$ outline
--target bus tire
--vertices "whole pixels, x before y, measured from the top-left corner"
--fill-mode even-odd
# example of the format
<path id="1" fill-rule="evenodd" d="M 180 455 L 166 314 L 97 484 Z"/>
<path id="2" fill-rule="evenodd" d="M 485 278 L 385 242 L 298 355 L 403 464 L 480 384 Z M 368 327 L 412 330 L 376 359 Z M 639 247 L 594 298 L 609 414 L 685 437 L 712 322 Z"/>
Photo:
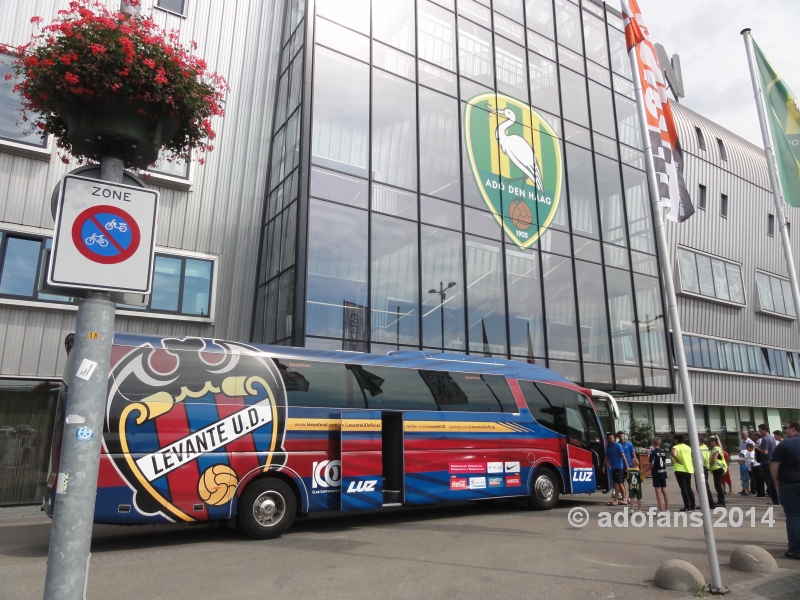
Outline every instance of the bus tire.
<path id="1" fill-rule="evenodd" d="M 240 499 L 238 504 L 237 525 L 241 532 L 250 538 L 262 540 L 280 537 L 291 525 L 296 515 L 296 497 L 290 486 L 281 480 L 273 478 L 263 478 L 256 480 L 247 486 Z"/>
<path id="2" fill-rule="evenodd" d="M 559 496 L 559 486 L 557 478 L 554 472 L 547 468 L 539 468 L 534 473 L 534 477 L 531 486 L 530 507 L 535 510 L 548 510 L 554 508 L 558 502 Z"/>

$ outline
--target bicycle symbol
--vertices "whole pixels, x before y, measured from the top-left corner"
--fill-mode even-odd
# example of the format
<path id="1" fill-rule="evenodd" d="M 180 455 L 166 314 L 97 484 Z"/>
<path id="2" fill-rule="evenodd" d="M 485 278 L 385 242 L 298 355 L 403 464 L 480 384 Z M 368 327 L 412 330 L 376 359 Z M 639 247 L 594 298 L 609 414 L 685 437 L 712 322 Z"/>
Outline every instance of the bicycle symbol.
<path id="1" fill-rule="evenodd" d="M 89 237 L 84 240 L 87 246 L 95 245 L 93 244 L 97 243 L 101 247 L 106 247 L 108 244 L 108 240 L 101 234 L 96 234 L 96 233 Z"/>
<path id="2" fill-rule="evenodd" d="M 105 229 L 109 231 L 116 229 L 122 233 L 128 232 L 128 227 L 125 223 L 121 223 L 117 224 L 116 219 L 113 219 L 105 224 Z"/>

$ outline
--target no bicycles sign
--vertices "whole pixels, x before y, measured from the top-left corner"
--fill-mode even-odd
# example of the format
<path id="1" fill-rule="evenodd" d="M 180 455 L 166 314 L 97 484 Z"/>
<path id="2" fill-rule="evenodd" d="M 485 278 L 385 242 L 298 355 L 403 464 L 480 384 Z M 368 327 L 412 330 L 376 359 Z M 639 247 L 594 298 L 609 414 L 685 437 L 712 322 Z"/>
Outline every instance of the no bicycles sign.
<path id="1" fill-rule="evenodd" d="M 150 294 L 158 200 L 156 191 L 72 175 L 67 175 L 62 179 L 51 262 L 48 274 L 48 284 L 55 286 L 146 294 Z"/>

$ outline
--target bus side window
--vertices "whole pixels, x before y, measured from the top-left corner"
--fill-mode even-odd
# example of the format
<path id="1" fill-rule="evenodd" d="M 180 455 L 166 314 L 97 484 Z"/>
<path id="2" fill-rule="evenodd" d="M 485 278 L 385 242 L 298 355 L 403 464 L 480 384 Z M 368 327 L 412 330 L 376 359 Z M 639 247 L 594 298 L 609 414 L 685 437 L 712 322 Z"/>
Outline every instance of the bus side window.
<path id="1" fill-rule="evenodd" d="M 518 412 L 517 406 L 505 376 L 499 375 L 484 375 L 477 373 L 450 372 L 427 370 L 420 370 L 419 374 L 431 391 L 438 405 L 440 410 L 479 412 Z"/>
<path id="2" fill-rule="evenodd" d="M 537 422 L 543 426 L 557 433 L 564 433 L 563 418 L 564 406 L 553 405 L 548 399 L 543 392 L 543 388 L 550 387 L 530 381 L 518 380 L 519 384 L 532 415 Z"/>
<path id="3" fill-rule="evenodd" d="M 348 365 L 364 394 L 369 409 L 429 410 L 437 411 L 438 407 L 428 386 L 417 370 L 366 365 Z"/>
<path id="4" fill-rule="evenodd" d="M 565 407 L 567 431 L 567 436 L 570 442 L 583 447 L 588 447 L 589 435 L 587 428 L 577 408 L 569 406 Z"/>
<path id="5" fill-rule="evenodd" d="M 273 359 L 282 377 L 287 393 L 288 406 L 339 408 L 365 408 L 365 400 L 359 385 L 350 369 L 344 364 L 290 359 Z"/>

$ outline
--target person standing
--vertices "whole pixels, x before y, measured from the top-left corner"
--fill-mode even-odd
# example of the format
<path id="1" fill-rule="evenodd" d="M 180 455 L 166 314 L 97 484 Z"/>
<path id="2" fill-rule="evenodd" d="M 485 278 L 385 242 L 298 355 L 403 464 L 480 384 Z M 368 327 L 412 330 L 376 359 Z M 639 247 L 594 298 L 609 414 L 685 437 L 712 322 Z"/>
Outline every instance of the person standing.
<path id="1" fill-rule="evenodd" d="M 779 430 L 775 430 L 772 434 L 775 440 L 776 446 L 780 444 L 784 439 L 784 437 L 783 433 Z"/>
<path id="2" fill-rule="evenodd" d="M 672 448 L 671 453 L 674 463 L 675 476 L 680 488 L 684 506 L 682 510 L 684 512 L 692 511 L 696 509 L 695 497 L 691 485 L 691 480 L 694 473 L 694 468 L 692 458 L 691 448 L 684 443 L 684 437 L 679 434 L 674 436 L 674 444 Z"/>
<path id="3" fill-rule="evenodd" d="M 628 466 L 627 460 L 621 444 L 617 442 L 613 433 L 607 433 L 606 455 L 604 464 L 602 469 L 605 474 L 607 468 L 611 470 L 611 474 L 614 491 L 614 496 L 611 501 L 607 505 L 615 506 L 619 504 L 624 505 L 628 505 L 627 496 L 625 488 L 625 472 Z M 622 501 L 617 502 L 617 494 Z"/>
<path id="4" fill-rule="evenodd" d="M 750 496 L 750 477 L 747 465 L 748 459 L 746 458 L 747 452 L 741 452 L 738 459 L 740 479 L 742 490 L 739 495 Z"/>
<path id="5" fill-rule="evenodd" d="M 754 479 L 753 470 L 755 468 L 754 455 L 755 453 L 754 448 L 754 444 L 751 440 L 747 445 L 747 450 L 745 451 L 746 459 L 746 463 L 750 479 L 749 495 L 756 495 L 755 487 L 755 483 Z"/>
<path id="6" fill-rule="evenodd" d="M 754 445 L 752 457 L 753 461 L 751 473 L 753 489 L 756 497 L 761 498 L 766 498 L 764 476 L 760 466 L 761 455 L 757 450 L 759 446 L 760 436 L 758 433 L 754 433 L 751 440 Z"/>
<path id="7" fill-rule="evenodd" d="M 700 450 L 703 460 L 704 479 L 708 500 L 709 498 L 709 505 L 712 510 L 717 506 L 714 501 L 709 486 L 709 464 L 710 452 L 705 442 L 704 438 L 700 434 L 698 441 Z M 695 485 L 697 485 L 697 481 L 695 479 Z M 698 490 L 697 489 L 699 495 L 699 488 Z"/>
<path id="8" fill-rule="evenodd" d="M 779 490 L 780 501 L 785 513 L 788 543 L 787 557 L 796 559 L 800 559 L 800 422 L 791 420 L 784 427 L 785 439 L 775 450 L 771 458 L 770 464 L 771 474 Z"/>
<path id="9" fill-rule="evenodd" d="M 635 449 L 632 443 L 626 439 L 626 434 L 622 431 L 617 431 L 617 440 L 622 447 L 625 454 L 626 459 L 627 463 L 626 470 L 633 464 L 633 460 L 635 456 Z"/>
<path id="10" fill-rule="evenodd" d="M 661 447 L 662 441 L 660 437 L 655 437 L 652 442 L 653 449 L 650 451 L 649 461 L 652 465 L 651 474 L 659 513 L 663 511 L 669 512 L 669 502 L 667 488 L 666 451 Z"/>
<path id="11" fill-rule="evenodd" d="M 727 472 L 728 468 L 717 436 L 713 435 L 709 437 L 709 444 L 711 444 L 709 460 L 709 470 L 713 476 L 715 489 L 717 496 L 716 506 L 725 507 L 726 503 L 724 489 L 722 483 L 722 477 Z M 711 499 L 709 494 L 709 500 Z"/>
<path id="12" fill-rule="evenodd" d="M 776 505 L 779 503 L 777 489 L 771 474 L 770 463 L 770 457 L 776 446 L 775 441 L 765 423 L 758 426 L 761 437 L 758 447 L 755 448 L 756 453 L 761 455 L 760 463 L 767 493 L 771 499 L 771 503 Z"/>
<path id="13" fill-rule="evenodd" d="M 750 439 L 748 430 L 746 428 L 741 431 L 740 453 L 747 450 L 747 444 L 753 441 Z"/>
<path id="14" fill-rule="evenodd" d="M 728 467 L 722 478 L 723 489 L 727 495 L 733 495 L 732 487 L 732 483 L 730 471 L 730 455 L 727 450 L 722 449 L 722 451 L 726 464 Z"/>

